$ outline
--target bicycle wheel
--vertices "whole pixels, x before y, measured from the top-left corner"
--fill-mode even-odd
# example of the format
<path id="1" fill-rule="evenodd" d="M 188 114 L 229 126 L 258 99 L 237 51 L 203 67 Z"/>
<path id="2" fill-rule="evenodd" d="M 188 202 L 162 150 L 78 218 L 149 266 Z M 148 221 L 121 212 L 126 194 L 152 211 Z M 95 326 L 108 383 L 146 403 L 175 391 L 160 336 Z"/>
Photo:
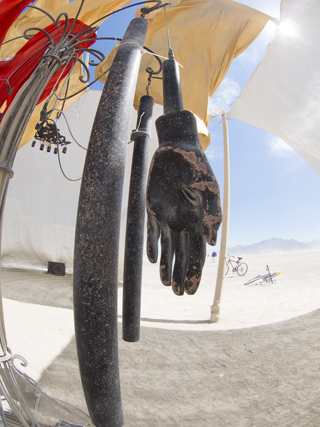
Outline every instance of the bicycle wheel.
<path id="1" fill-rule="evenodd" d="M 258 276 L 257 276 L 251 279 L 244 284 L 245 285 L 253 284 L 254 282 L 258 282 L 257 281 L 262 279 L 262 276 L 260 275 Z M 256 285 L 259 283 L 255 283 Z"/>
<path id="2" fill-rule="evenodd" d="M 268 283 L 273 283 L 275 278 L 277 275 L 278 274 L 274 273 L 272 274 L 271 274 L 266 277 L 264 277 L 263 281 L 267 282 Z"/>
<path id="3" fill-rule="evenodd" d="M 248 267 L 246 263 L 240 263 L 237 268 L 237 272 L 239 276 L 242 276 L 246 274 L 248 269 Z"/>
<path id="4" fill-rule="evenodd" d="M 225 277 L 228 273 L 229 271 L 229 263 L 227 263 L 226 268 Z"/>

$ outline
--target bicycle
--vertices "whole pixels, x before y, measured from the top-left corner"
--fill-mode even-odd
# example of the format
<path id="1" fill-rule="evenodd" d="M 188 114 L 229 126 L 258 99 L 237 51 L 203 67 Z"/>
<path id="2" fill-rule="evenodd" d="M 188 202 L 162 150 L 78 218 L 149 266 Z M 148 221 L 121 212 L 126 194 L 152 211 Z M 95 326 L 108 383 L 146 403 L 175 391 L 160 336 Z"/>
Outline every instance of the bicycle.
<path id="1" fill-rule="evenodd" d="M 229 258 L 226 265 L 226 271 L 225 275 L 227 275 L 229 271 L 230 267 L 228 266 L 231 266 L 232 272 L 237 272 L 238 276 L 242 276 L 246 274 L 248 270 L 248 266 L 246 263 L 242 262 L 240 262 L 242 259 L 242 257 L 238 257 L 227 255 L 229 256 Z"/>
<path id="2" fill-rule="evenodd" d="M 260 285 L 264 282 L 269 283 L 273 283 L 278 275 L 280 275 L 280 271 L 276 271 L 276 272 L 271 274 L 269 269 L 268 265 L 266 265 L 266 269 L 268 273 L 264 275 L 259 275 L 245 283 L 245 285 L 253 284 L 256 285 L 260 284 Z"/>

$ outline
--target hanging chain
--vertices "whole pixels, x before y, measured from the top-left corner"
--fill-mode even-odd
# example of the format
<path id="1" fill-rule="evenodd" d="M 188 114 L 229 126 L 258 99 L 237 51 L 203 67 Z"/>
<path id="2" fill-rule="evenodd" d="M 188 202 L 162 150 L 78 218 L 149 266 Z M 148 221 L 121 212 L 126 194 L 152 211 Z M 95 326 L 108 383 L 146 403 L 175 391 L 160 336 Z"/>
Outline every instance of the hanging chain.
<path id="1" fill-rule="evenodd" d="M 149 96 L 149 88 L 151 84 L 152 80 L 151 82 L 153 71 L 153 70 L 149 73 L 148 82 L 148 83 L 146 87 L 146 91 L 148 96 Z"/>

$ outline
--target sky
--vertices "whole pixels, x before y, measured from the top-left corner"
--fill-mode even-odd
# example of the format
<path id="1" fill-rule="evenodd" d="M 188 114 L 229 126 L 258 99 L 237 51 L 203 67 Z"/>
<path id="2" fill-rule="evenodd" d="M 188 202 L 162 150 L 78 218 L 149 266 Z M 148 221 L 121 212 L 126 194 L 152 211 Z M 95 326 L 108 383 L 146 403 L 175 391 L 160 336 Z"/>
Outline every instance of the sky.
<path id="1" fill-rule="evenodd" d="M 320 178 L 302 158 L 281 139 L 258 128 L 234 119 L 229 120 L 230 156 L 230 206 L 229 247 L 241 244 L 251 244 L 274 237 L 286 239 L 294 239 L 305 242 L 320 238 Z M 272 35 L 276 27 L 272 21 L 267 26 L 257 39 L 242 55 L 235 59 L 224 81 L 211 101 L 211 107 L 229 108 L 235 100 L 263 56 Z M 223 136 L 220 121 L 216 119 L 209 127 L 212 143 L 206 153 L 219 181 L 223 183 Z M 242 3 L 266 13 L 279 19 L 280 0 L 243 0 Z"/>
<path id="2" fill-rule="evenodd" d="M 231 118 L 228 122 L 229 128 L 230 152 L 230 213 L 228 246 L 246 245 L 255 243 L 275 237 L 285 239 L 295 239 L 302 242 L 307 242 L 320 238 L 320 178 L 301 157 L 292 150 L 286 143 L 275 136 L 253 126 Z M 209 109 L 220 108 L 227 110 L 233 104 L 263 56 L 276 28 L 276 24 L 270 21 L 257 39 L 244 53 L 234 60 L 227 75 L 210 102 Z M 223 193 L 223 133 L 220 119 L 215 119 L 209 126 L 212 141 L 206 153 Z M 134 10 L 130 9 L 110 18 L 101 25 L 98 35 L 121 37 L 134 14 Z M 280 0 L 243 0 L 239 2 L 268 14 L 277 19 L 280 15 Z M 106 52 L 114 46 L 113 42 L 101 42 L 95 46 Z M 102 85 L 95 85 L 94 88 L 102 88 Z M 106 49 L 106 43 L 111 47 Z"/>

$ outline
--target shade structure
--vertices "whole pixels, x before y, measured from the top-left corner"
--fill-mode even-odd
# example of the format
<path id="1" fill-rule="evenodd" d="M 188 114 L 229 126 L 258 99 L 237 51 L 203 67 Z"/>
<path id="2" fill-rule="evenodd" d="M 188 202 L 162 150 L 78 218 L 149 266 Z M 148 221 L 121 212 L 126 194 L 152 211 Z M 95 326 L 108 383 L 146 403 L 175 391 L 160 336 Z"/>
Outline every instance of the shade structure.
<path id="1" fill-rule="evenodd" d="M 45 268 L 49 260 L 65 263 L 70 271 L 73 261 L 74 225 L 78 200 L 79 182 L 71 182 L 66 180 L 60 171 L 57 158 L 26 145 L 22 153 L 17 155 L 14 168 L 16 173 L 14 179 L 10 182 L 4 224 L 2 255 L 3 266 L 15 266 L 18 259 L 21 266 Z M 241 53 L 255 38 L 268 20 L 268 16 L 230 0 L 183 0 L 180 4 L 167 10 L 171 40 L 178 62 L 184 62 L 179 57 L 179 46 L 190 58 L 189 63 L 182 68 L 182 86 L 191 88 L 191 96 L 185 88 L 185 106 L 206 120 L 208 98 L 221 81 L 233 58 Z M 70 129 L 79 131 L 85 127 L 86 132 L 81 131 L 81 142 L 85 147 L 91 130 L 89 116 L 81 122 L 87 106 L 91 115 L 95 113 L 98 97 L 90 91 L 79 98 L 68 112 Z M 85 1 L 78 19 L 89 24 L 114 8 L 120 8 L 125 2 L 107 2 L 99 0 Z M 7 38 L 20 35 L 31 25 L 44 27 L 51 21 L 34 9 L 29 9 L 26 13 L 22 14 L 10 29 Z M 163 11 L 159 11 L 152 31 L 148 36 L 147 42 L 156 53 L 167 55 L 166 27 Z M 71 3 L 64 0 L 40 0 L 32 3 L 52 13 L 55 18 L 64 10 L 74 17 L 81 1 L 77 0 Z M 68 164 L 76 166 L 72 171 L 71 178 L 81 178 L 84 154 L 69 147 L 67 156 L 61 159 L 68 177 Z M 38 120 L 41 106 L 39 105 L 27 128 L 22 145 L 32 138 L 35 124 Z M 145 93 L 146 73 L 144 63 L 138 85 L 137 98 Z M 81 85 L 78 78 L 82 70 L 75 70 L 70 89 L 76 91 Z M 159 90 L 157 102 L 162 103 L 162 91 L 161 82 L 154 80 L 150 88 Z M 72 140 L 62 117 L 58 123 L 58 127 L 67 138 Z M 154 66 L 152 55 L 145 54 L 143 60 L 148 61 Z M 26 183 L 25 194 L 21 194 L 21 182 Z M 200 38 L 193 41 L 192 33 L 198 34 Z M 183 72 L 187 69 L 188 79 L 184 79 Z M 189 23 L 189 32 L 185 27 L 186 19 Z M 225 47 L 227 54 L 223 57 L 221 53 Z M 157 144 L 156 139 L 152 139 L 153 148 Z M 194 68 L 198 60 L 200 69 Z M 124 201 L 124 216 L 126 211 L 126 201 Z M 210 29 L 212 38 L 207 37 Z M 206 24 L 208 31 L 200 24 Z M 6 50 L 0 52 L 6 57 Z M 19 44 L 26 42 L 20 38 Z M 197 108 L 196 100 L 201 100 Z M 48 160 L 42 156 L 52 156 Z M 203 147 L 208 145 L 208 138 Z M 223 72 L 219 74 L 219 66 Z M 218 61 L 213 61 L 217 55 Z M 225 44 L 221 45 L 223 39 Z"/>
<path id="2" fill-rule="evenodd" d="M 228 115 L 258 127 L 279 137 L 291 146 L 311 167 L 320 177 L 320 154 L 319 133 L 320 121 L 318 92 L 320 87 L 320 76 L 318 70 L 320 66 L 320 59 L 318 46 L 320 37 L 320 3 L 316 0 L 303 1 L 295 0 L 281 0 L 281 21 L 267 50 L 263 59 L 258 66 L 232 108 L 228 111 Z"/>
<path id="3" fill-rule="evenodd" d="M 44 37 L 42 33 L 38 33 L 32 40 L 28 40 L 22 36 L 25 30 L 34 26 L 38 28 L 42 28 L 51 21 L 43 12 L 37 9 L 30 8 L 23 13 L 21 13 L 25 7 L 34 2 L 23 0 L 6 0 L 1 2 L 0 7 L 0 37 L 1 43 L 6 42 L 1 45 L 0 56 L 1 59 L 11 58 L 10 60 L 1 62 L 1 75 L 2 79 L 8 78 L 12 92 L 9 93 L 7 85 L 2 80 L 2 104 L 1 113 L 5 112 L 20 86 L 27 77 L 28 73 L 37 65 L 38 60 L 42 57 L 46 41 L 48 44 L 48 38 Z M 55 93 L 61 98 L 68 87 L 68 98 L 64 102 L 59 100 L 54 96 L 50 101 L 48 105 L 48 110 L 54 108 L 60 110 L 63 104 L 65 109 L 73 103 L 78 97 L 77 93 L 85 87 L 86 83 L 81 82 L 79 78 L 84 74 L 79 62 L 74 63 L 70 72 L 65 78 L 59 73 L 59 83 Z M 46 97 L 50 94 L 50 89 L 42 95 L 43 102 L 40 100 L 33 112 L 20 142 L 20 148 L 32 139 L 35 133 L 35 127 L 39 120 L 41 111 L 46 101 Z M 67 3 L 63 0 L 57 0 L 48 2 L 40 0 L 35 4 L 48 12 L 52 12 L 63 4 Z M 78 22 L 77 26 L 78 30 L 85 28 L 85 24 Z M 32 48 L 37 44 L 33 41 L 38 38 L 38 47 Z M 96 36 L 94 33 L 92 39 L 89 44 L 92 44 Z M 42 51 L 36 52 L 40 44 Z M 37 30 L 32 30 L 30 34 L 35 34 Z M 62 15 L 62 20 L 66 19 L 66 15 Z M 48 20 L 43 20 L 44 15 Z M 62 28 L 60 26 L 60 36 Z M 31 45 L 28 50 L 27 45 Z M 50 28 L 54 27 L 51 23 Z M 75 96 L 70 97 L 71 94 Z"/>
<path id="4" fill-rule="evenodd" d="M 53 19 L 60 17 L 60 21 L 66 18 L 65 13 L 70 18 L 78 17 L 78 20 L 84 25 L 89 25 L 98 21 L 95 25 L 99 25 L 104 21 L 103 17 L 120 8 L 127 4 L 128 0 L 85 0 L 82 5 L 82 0 L 77 0 L 70 2 L 67 0 L 39 0 L 35 2 L 17 1 L 11 2 L 7 1 L 1 2 L 0 9 L 0 18 L 3 23 L 9 22 L 11 26 L 7 25 L 3 25 L 2 32 L 2 38 L 6 43 L 1 46 L 0 55 L 0 59 L 5 59 L 10 58 L 18 52 L 27 43 L 27 39 L 23 37 L 25 31 L 31 28 L 45 28 L 53 22 L 43 11 L 34 8 L 30 8 L 21 13 L 16 20 L 16 16 L 28 3 L 51 14 Z M 83 89 L 86 85 L 78 79 L 83 75 L 83 71 L 77 63 L 73 68 L 70 77 L 69 84 L 66 79 L 62 79 L 57 92 L 60 97 L 68 84 L 68 98 L 65 103 L 65 108 L 71 105 L 79 96 L 69 97 Z M 25 131 L 20 144 L 20 148 L 24 146 L 34 135 L 34 127 L 39 120 L 40 112 L 45 102 L 41 102 L 35 109 Z M 48 108 L 60 109 L 63 104 L 54 97 L 50 102 Z M 34 29 L 27 34 L 33 34 L 37 31 Z"/>
<path id="5" fill-rule="evenodd" d="M 0 104 L 2 108 L 4 103 L 7 103 L 3 114 L 5 114 L 11 103 L 16 97 L 20 89 L 29 78 L 40 62 L 45 57 L 46 51 L 51 44 L 58 44 L 60 40 L 64 37 L 64 32 L 70 31 L 71 35 L 81 34 L 84 30 L 88 34 L 83 34 L 78 37 L 78 49 L 70 52 L 70 56 L 65 66 L 62 65 L 58 71 L 53 76 L 40 97 L 39 102 L 41 102 L 49 96 L 60 79 L 66 78 L 71 71 L 78 58 L 82 56 L 83 49 L 87 49 L 95 42 L 96 36 L 91 28 L 82 23 L 81 21 L 70 19 L 69 22 L 64 21 L 60 21 L 61 25 L 52 24 L 44 28 L 44 33 L 39 31 L 14 55 L 12 59 L 0 62 L 0 78 L 1 82 L 0 91 Z M 89 41 L 85 41 L 86 37 Z"/>
<path id="6" fill-rule="evenodd" d="M 28 0 L 2 0 L 0 11 L 0 39 L 1 45 L 8 31 L 23 10 L 31 2 Z"/>
<path id="7" fill-rule="evenodd" d="M 60 153 L 61 166 L 66 178 L 60 169 L 58 156 L 52 152 L 41 151 L 39 142 L 32 148 L 30 143 L 22 147 L 17 153 L 13 168 L 14 175 L 9 184 L 4 215 L 2 237 L 1 260 L 2 267 L 47 270 L 48 261 L 58 262 L 66 264 L 66 273 L 73 273 L 73 260 L 75 228 L 81 178 L 86 154 L 85 150 L 78 146 L 75 140 L 86 149 L 90 135 L 92 125 L 100 97 L 101 92 L 96 90 L 88 90 L 66 110 L 65 115 L 56 122 L 61 134 L 71 143 L 68 147 L 66 154 Z M 122 205 L 119 265 L 119 280 L 122 281 L 126 219 L 133 147 L 133 143 L 129 143 L 130 133 L 128 131 L 128 141 L 124 189 Z M 156 135 L 155 126 L 153 121 L 151 132 L 152 136 L 150 145 L 149 162 L 158 145 Z M 137 113 L 132 106 L 132 117 L 130 131 L 136 128 Z M 162 106 L 154 105 L 154 119 L 162 114 Z M 68 127 L 72 130 L 71 136 Z"/>
<path id="8" fill-rule="evenodd" d="M 175 7 L 168 7 L 167 14 L 171 46 L 174 52 L 175 58 L 181 66 L 180 68 L 181 84 L 184 102 L 184 108 L 193 112 L 204 124 L 204 129 L 208 124 L 208 118 L 207 114 L 209 97 L 211 97 L 225 76 L 234 58 L 242 53 L 258 36 L 270 17 L 256 10 L 230 0 L 181 0 Z M 168 57 L 168 45 L 166 24 L 164 11 L 157 11 L 155 23 L 150 23 L 145 42 L 145 46 L 162 57 Z M 146 94 L 148 75 L 146 68 L 151 67 L 154 71 L 158 71 L 158 64 L 152 55 L 145 53 L 142 59 L 136 93 L 135 105 L 138 106 L 140 97 Z M 154 98 L 155 103 L 162 104 L 162 81 L 154 78 L 148 92 Z M 96 77 L 111 65 L 116 48 L 96 69 Z M 206 149 L 210 142 L 209 134 L 204 130 L 200 139 L 202 148 Z"/>
<path id="9" fill-rule="evenodd" d="M 168 6 L 167 13 L 170 31 L 171 42 L 177 61 L 183 66 L 180 70 L 185 107 L 196 115 L 202 148 L 206 149 L 210 142 L 210 136 L 206 127 L 208 123 L 207 111 L 208 101 L 223 79 L 228 70 L 233 59 L 244 51 L 254 40 L 259 34 L 268 20 L 269 16 L 231 0 L 181 0 L 175 7 Z M 84 2 L 78 18 L 82 22 L 89 25 L 111 12 L 122 7 L 127 4 L 127 0 L 110 0 L 106 2 L 102 0 L 92 0 Z M 156 23 L 150 24 L 145 45 L 161 56 L 167 57 L 168 51 L 166 23 L 164 14 L 162 9 L 156 15 Z M 38 10 L 31 8 L 21 14 L 8 31 L 5 40 L 21 36 L 25 30 L 31 27 L 38 27 L 43 28 L 51 23 L 50 19 Z M 63 12 L 68 13 L 70 18 L 75 18 L 82 0 L 76 0 L 71 3 L 65 0 L 39 0 L 31 4 L 49 12 L 55 19 Z M 136 92 L 135 106 L 139 106 L 139 97 L 145 95 L 148 75 L 144 70 L 149 66 L 156 68 L 158 64 L 151 55 L 144 55 Z M 12 56 L 26 43 L 25 39 L 21 38 L 3 45 L 0 54 L 0 58 L 4 59 Z M 158 104 L 162 104 L 162 90 L 161 81 L 153 79 L 150 94 Z M 107 60 L 96 68 L 96 77 L 111 65 L 114 54 L 113 52 Z M 31 123 L 26 130 L 21 146 L 25 144 L 30 137 Z M 31 120 L 35 124 L 34 115 Z M 67 103 L 71 104 L 71 98 Z"/>
<path id="10" fill-rule="evenodd" d="M 78 19 L 85 24 L 89 25 L 115 10 L 120 8 L 129 3 L 128 0 L 85 0 L 78 16 Z M 44 28 L 52 23 L 51 19 L 41 11 L 33 8 L 29 8 L 23 13 L 17 19 L 6 34 L 5 41 L 18 37 L 23 36 L 24 31 L 32 27 Z M 30 1 L 29 4 L 40 8 L 53 16 L 54 20 L 58 18 L 60 14 L 67 13 L 70 18 L 75 18 L 83 0 L 77 0 L 70 2 L 67 0 L 39 0 L 35 2 Z M 14 43 L 8 43 L 1 47 L 0 59 L 9 58 L 19 50 L 26 42 L 25 38 L 21 38 L 14 41 Z M 99 25 L 104 21 L 102 20 L 96 24 Z"/>

